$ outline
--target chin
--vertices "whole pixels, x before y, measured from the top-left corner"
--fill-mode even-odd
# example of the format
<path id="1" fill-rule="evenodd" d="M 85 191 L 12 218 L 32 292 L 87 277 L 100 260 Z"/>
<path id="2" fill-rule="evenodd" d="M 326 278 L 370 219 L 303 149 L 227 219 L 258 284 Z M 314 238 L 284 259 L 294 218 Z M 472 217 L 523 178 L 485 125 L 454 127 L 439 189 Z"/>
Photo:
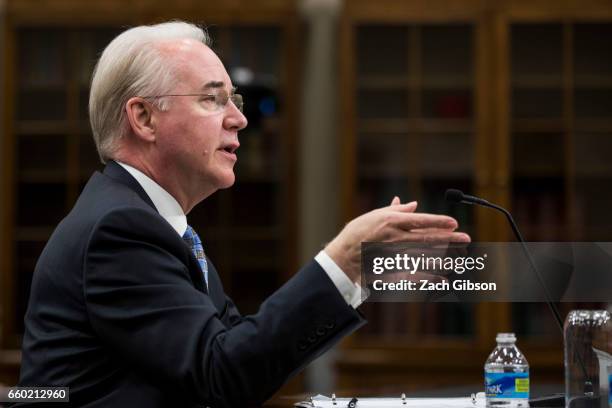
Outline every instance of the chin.
<path id="1" fill-rule="evenodd" d="M 219 181 L 218 186 L 219 184 L 219 189 L 226 189 L 234 185 L 235 181 L 235 176 L 233 172 L 232 171 L 231 176 L 229 175 L 222 177 Z"/>

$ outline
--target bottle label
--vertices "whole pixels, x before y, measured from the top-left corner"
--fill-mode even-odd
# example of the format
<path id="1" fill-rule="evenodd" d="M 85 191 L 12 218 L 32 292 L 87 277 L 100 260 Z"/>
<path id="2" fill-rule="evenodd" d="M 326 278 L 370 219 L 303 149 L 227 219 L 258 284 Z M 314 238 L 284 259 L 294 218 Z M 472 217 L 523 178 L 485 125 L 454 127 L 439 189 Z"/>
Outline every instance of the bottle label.
<path id="1" fill-rule="evenodd" d="M 608 402 L 609 406 L 612 406 L 612 374 L 609 374 L 608 377 L 608 387 L 609 385 L 608 392 Z M 608 367 L 608 370 L 610 370 L 610 367 Z"/>
<path id="2" fill-rule="evenodd" d="M 506 398 L 529 399 L 529 372 L 517 373 L 495 373 L 485 372 L 485 390 L 487 398 Z"/>

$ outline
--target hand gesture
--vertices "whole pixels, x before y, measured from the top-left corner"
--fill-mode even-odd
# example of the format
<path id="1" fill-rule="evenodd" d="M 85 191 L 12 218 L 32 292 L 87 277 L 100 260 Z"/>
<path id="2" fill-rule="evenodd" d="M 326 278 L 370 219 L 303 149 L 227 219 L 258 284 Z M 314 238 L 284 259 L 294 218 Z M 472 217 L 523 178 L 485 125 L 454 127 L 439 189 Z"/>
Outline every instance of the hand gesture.
<path id="1" fill-rule="evenodd" d="M 401 204 L 399 197 L 394 197 L 390 205 L 366 213 L 350 221 L 338 235 L 325 247 L 325 251 L 348 276 L 354 281 L 358 281 L 360 276 L 361 242 L 398 242 L 435 243 L 467 243 L 471 241 L 469 235 L 455 231 L 459 225 L 454 218 L 448 216 L 423 213 L 416 213 L 417 202 Z"/>

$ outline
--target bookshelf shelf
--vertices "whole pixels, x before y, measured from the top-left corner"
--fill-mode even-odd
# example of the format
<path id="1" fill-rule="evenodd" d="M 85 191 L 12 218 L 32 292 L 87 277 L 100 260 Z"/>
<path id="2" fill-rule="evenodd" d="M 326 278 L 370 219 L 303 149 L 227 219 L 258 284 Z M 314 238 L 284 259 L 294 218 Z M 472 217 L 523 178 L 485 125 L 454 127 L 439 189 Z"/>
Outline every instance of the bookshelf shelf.
<path id="1" fill-rule="evenodd" d="M 62 183 L 66 181 L 66 174 L 64 171 L 46 170 L 24 170 L 20 175 L 20 183 L 31 183 L 35 184 L 40 183 L 58 184 Z"/>
<path id="2" fill-rule="evenodd" d="M 383 181 L 392 178 L 405 178 L 405 183 L 409 185 L 409 180 L 413 175 L 408 169 L 397 166 L 398 168 L 387 166 L 383 167 L 369 166 L 364 166 L 359 169 L 359 176 L 365 180 L 378 180 Z M 463 168 L 453 164 L 445 167 L 437 166 L 432 169 L 428 169 L 428 176 L 424 179 L 440 179 L 440 178 L 452 180 L 453 179 L 469 179 L 472 173 L 468 162 Z"/>
<path id="3" fill-rule="evenodd" d="M 565 120 L 561 118 L 556 119 L 516 119 L 512 121 L 512 131 L 517 134 L 528 133 L 542 133 L 546 134 L 551 133 L 562 133 L 565 128 Z"/>
<path id="4" fill-rule="evenodd" d="M 560 178 L 564 176 L 563 169 L 558 168 L 558 167 L 542 165 L 531 165 L 529 166 L 517 166 L 514 172 L 515 177 L 520 178 L 529 178 L 534 177 L 543 179 L 548 178 Z"/>
<path id="5" fill-rule="evenodd" d="M 19 90 L 22 92 L 50 91 L 61 92 L 65 91 L 67 83 L 62 81 L 51 81 L 39 80 L 37 81 L 21 81 L 19 84 Z"/>
<path id="6" fill-rule="evenodd" d="M 47 226 L 39 225 L 41 226 L 29 227 L 19 227 L 16 231 L 16 238 L 18 241 L 41 242 L 46 242 L 49 238 L 55 228 L 55 225 L 51 225 Z"/>
<path id="7" fill-rule="evenodd" d="M 414 90 L 423 89 L 440 89 L 444 90 L 453 89 L 470 89 L 473 85 L 471 78 L 460 75 L 444 75 L 426 76 L 422 78 L 413 78 L 405 76 L 383 75 L 364 75 L 358 77 L 357 82 L 358 89 L 410 89 Z"/>
<path id="8" fill-rule="evenodd" d="M 469 119 L 450 119 L 416 118 L 400 118 L 378 119 L 360 119 L 358 125 L 359 132 L 366 134 L 386 134 L 426 133 L 438 134 L 441 133 L 455 133 L 459 134 L 470 133 L 473 131 L 473 122 Z"/>
<path id="9" fill-rule="evenodd" d="M 230 238 L 234 240 L 242 241 L 257 240 L 263 240 L 267 241 L 274 240 L 281 240 L 283 237 L 283 230 L 278 227 L 236 227 L 230 228 L 211 225 L 206 228 L 206 233 L 211 236 L 215 240 L 222 240 Z"/>
<path id="10" fill-rule="evenodd" d="M 521 74 L 513 77 L 512 82 L 512 87 L 517 88 L 550 89 L 561 89 L 563 86 L 563 77 L 560 75 L 547 75 L 539 74 L 529 75 Z"/>
<path id="11" fill-rule="evenodd" d="M 69 121 L 65 120 L 22 120 L 20 121 L 16 121 L 15 126 L 15 133 L 18 135 L 59 135 L 60 138 L 65 134 L 72 132 L 76 129 L 75 125 Z"/>
<path id="12" fill-rule="evenodd" d="M 428 75 L 425 72 L 425 76 L 421 80 L 421 87 L 427 89 L 440 89 L 444 90 L 461 89 L 472 89 L 474 84 L 473 79 L 469 77 L 461 75 Z"/>
<path id="13" fill-rule="evenodd" d="M 357 85 L 359 89 L 368 89 L 379 90 L 400 88 L 401 89 L 416 88 L 420 85 L 416 79 L 412 79 L 405 76 L 381 75 L 366 75 L 358 77 L 357 81 Z"/>
<path id="14" fill-rule="evenodd" d="M 592 74 L 593 75 L 585 74 L 577 74 L 574 79 L 575 87 L 578 88 L 612 88 L 612 76 L 608 75 L 604 75 Z"/>
<path id="15" fill-rule="evenodd" d="M 608 118 L 575 118 L 575 128 L 576 132 L 587 133 L 612 133 L 612 121 Z"/>

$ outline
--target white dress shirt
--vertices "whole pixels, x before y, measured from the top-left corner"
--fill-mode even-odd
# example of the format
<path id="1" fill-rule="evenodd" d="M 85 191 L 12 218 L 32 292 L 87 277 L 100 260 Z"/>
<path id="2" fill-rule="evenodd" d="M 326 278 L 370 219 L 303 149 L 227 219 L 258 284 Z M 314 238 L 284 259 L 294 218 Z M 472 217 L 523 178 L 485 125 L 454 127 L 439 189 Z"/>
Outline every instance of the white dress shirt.
<path id="1" fill-rule="evenodd" d="M 182 238 L 187 228 L 187 219 L 180 205 L 173 196 L 146 175 L 137 169 L 124 163 L 116 162 L 132 175 L 144 190 L 151 200 L 159 213 L 177 232 Z M 351 281 L 348 277 L 323 249 L 315 256 L 315 260 L 327 274 L 348 304 L 355 308 L 359 306 L 362 302 L 361 287 Z"/>

